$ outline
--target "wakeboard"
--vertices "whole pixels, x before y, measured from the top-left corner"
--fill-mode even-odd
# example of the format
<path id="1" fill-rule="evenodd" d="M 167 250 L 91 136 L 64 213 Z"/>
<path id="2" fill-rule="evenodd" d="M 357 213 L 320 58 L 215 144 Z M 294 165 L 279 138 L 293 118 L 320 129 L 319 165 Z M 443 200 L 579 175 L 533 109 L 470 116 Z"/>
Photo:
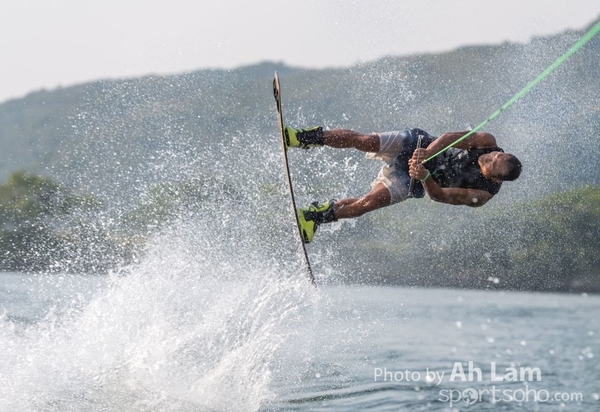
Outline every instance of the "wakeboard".
<path id="1" fill-rule="evenodd" d="M 291 205 L 291 212 L 293 213 L 296 223 L 298 238 L 301 245 L 303 258 L 306 266 L 308 276 L 311 283 L 316 287 L 316 284 L 301 231 L 300 223 L 298 217 L 292 181 L 290 173 L 287 150 L 287 146 L 285 142 L 286 137 L 284 128 L 281 99 L 281 91 L 279 79 L 277 73 L 275 72 L 273 83 L 273 92 L 276 103 L 278 124 L 280 135 L 281 144 L 283 159 L 285 174 Z"/>

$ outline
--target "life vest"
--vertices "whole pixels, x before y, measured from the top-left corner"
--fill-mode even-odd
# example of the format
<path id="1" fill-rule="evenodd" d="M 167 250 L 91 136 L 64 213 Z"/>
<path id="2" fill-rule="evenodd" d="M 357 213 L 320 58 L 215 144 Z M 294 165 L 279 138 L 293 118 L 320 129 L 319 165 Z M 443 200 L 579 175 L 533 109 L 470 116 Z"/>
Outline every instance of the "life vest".
<path id="1" fill-rule="evenodd" d="M 485 178 L 482 173 L 477 159 L 482 155 L 497 151 L 504 152 L 501 148 L 472 149 L 450 149 L 423 165 L 431 172 L 432 177 L 440 187 L 446 188 L 453 187 L 482 190 L 486 191 L 493 195 L 498 194 L 502 183 Z"/>

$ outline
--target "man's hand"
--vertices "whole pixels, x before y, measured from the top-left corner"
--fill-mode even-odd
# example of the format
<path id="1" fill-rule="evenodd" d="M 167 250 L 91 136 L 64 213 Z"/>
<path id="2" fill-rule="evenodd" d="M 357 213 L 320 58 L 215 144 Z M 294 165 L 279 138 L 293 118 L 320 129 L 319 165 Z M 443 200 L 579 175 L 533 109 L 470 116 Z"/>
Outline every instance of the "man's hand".
<path id="1" fill-rule="evenodd" d="M 421 148 L 415 150 L 412 158 L 408 161 L 409 167 L 409 174 L 411 178 L 416 179 L 422 179 L 426 177 L 428 173 L 427 169 L 422 165 L 422 161 L 429 157 L 429 153 L 428 149 Z"/>

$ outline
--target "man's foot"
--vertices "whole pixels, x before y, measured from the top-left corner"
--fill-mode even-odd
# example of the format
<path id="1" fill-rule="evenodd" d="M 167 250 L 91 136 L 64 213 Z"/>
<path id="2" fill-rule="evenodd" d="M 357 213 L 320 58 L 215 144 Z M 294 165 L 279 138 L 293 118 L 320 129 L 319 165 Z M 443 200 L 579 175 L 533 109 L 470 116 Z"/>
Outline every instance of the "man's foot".
<path id="1" fill-rule="evenodd" d="M 284 129 L 285 141 L 286 149 L 290 147 L 299 147 L 305 149 L 316 146 L 323 146 L 324 142 L 323 135 L 323 131 L 322 127 L 316 127 L 305 129 L 296 129 L 289 126 L 285 126 Z"/>
<path id="2" fill-rule="evenodd" d="M 298 220 L 301 231 L 303 242 L 307 244 L 312 242 L 315 233 L 320 224 L 337 221 L 334 214 L 334 208 L 335 200 L 333 200 L 320 204 L 313 202 L 309 207 L 298 209 Z"/>

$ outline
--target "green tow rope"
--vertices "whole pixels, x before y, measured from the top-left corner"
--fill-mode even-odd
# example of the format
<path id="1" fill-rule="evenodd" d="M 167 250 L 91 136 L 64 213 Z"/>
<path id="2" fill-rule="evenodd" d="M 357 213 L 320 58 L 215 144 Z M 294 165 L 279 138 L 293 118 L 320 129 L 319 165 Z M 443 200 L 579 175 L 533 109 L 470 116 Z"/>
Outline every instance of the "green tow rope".
<path id="1" fill-rule="evenodd" d="M 448 146 L 421 162 L 424 163 L 434 158 L 475 133 L 501 114 L 505 110 L 514 104 L 518 100 L 527 93 L 535 86 L 561 65 L 572 55 L 576 52 L 596 35 L 600 30 L 600 22 L 598 22 L 578 41 L 565 53 L 554 62 L 554 63 L 541 73 L 531 82 L 484 121 L 473 129 Z"/>

